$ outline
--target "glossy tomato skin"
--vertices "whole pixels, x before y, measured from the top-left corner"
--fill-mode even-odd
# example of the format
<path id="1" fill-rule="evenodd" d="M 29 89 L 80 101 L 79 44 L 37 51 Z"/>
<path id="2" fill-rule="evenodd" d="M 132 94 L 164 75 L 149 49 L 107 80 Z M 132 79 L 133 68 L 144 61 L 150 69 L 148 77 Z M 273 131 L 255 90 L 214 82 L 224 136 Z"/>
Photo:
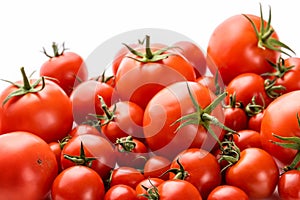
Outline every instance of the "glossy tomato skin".
<path id="1" fill-rule="evenodd" d="M 102 96 L 102 97 L 107 105 L 110 106 L 112 103 L 112 99 L 111 101 L 112 95 L 114 90 L 112 86 L 108 85 L 108 84 L 93 80 L 89 80 L 82 83 L 75 88 L 70 96 L 70 97 L 72 104 L 74 119 L 77 125 L 82 123 L 88 120 L 95 120 L 95 116 L 90 116 L 93 115 L 99 115 L 103 114 L 103 111 L 101 107 L 101 103 L 99 99 L 98 95 Z"/>
<path id="2" fill-rule="evenodd" d="M 238 131 L 236 135 L 235 133 L 233 136 L 233 140 L 237 146 L 240 150 L 241 151 L 242 151 L 247 148 L 251 147 L 262 148 L 260 134 L 260 132 L 250 129 L 245 129 Z"/>
<path id="3" fill-rule="evenodd" d="M 39 199 L 45 199 L 49 195 L 52 183 L 57 175 L 58 169 L 56 159 L 54 154 L 47 143 L 39 137 L 29 132 L 17 131 L 0 135 L 0 143 L 1 147 L 0 150 L 1 154 L 0 159 L 1 164 L 0 167 L 0 199 L 8 199 L 15 200 L 22 199 L 26 200 Z"/>
<path id="4" fill-rule="evenodd" d="M 143 172 L 145 177 L 155 178 L 159 178 L 165 180 L 169 179 L 169 175 L 166 173 L 165 172 L 170 168 L 171 162 L 168 158 L 161 156 L 155 155 L 153 155 L 149 157 L 144 166 Z"/>
<path id="5" fill-rule="evenodd" d="M 95 200 L 104 199 L 105 190 L 103 182 L 101 178 L 97 172 L 90 168 L 85 166 L 73 166 L 61 172 L 55 179 L 52 186 L 51 192 L 51 196 L 52 200 L 69 199 L 85 200 L 86 199 Z"/>
<path id="6" fill-rule="evenodd" d="M 261 135 L 262 147 L 268 152 L 285 165 L 289 165 L 295 157 L 297 150 L 290 149 L 281 147 L 269 141 L 284 142 L 272 136 L 274 134 L 285 137 L 290 137 L 294 136 L 299 137 L 300 135 L 300 130 L 297 118 L 297 114 L 300 113 L 300 105 L 299 101 L 300 95 L 300 91 L 295 91 L 288 93 L 281 96 L 276 99 L 265 109 L 265 113 L 261 125 Z"/>
<path id="7" fill-rule="evenodd" d="M 120 167 L 114 168 L 111 172 L 109 186 L 112 187 L 119 184 L 124 184 L 129 186 L 134 189 L 135 189 L 139 182 L 140 182 L 145 179 L 144 175 L 137 169 L 132 167 L 122 166 Z"/>
<path id="8" fill-rule="evenodd" d="M 300 171 L 298 170 L 291 170 L 284 173 L 283 173 L 279 179 L 278 186 L 278 194 L 281 199 L 287 200 L 291 200 L 300 199 Z"/>
<path id="9" fill-rule="evenodd" d="M 278 180 L 279 176 L 279 170 L 277 165 L 275 161 L 271 155 L 262 149 L 258 148 L 247 148 L 240 153 L 240 157 L 238 161 L 227 169 L 225 175 L 225 180 L 226 184 L 232 185 L 238 187 L 244 191 L 245 191 L 249 198 L 259 199 L 260 198 L 269 198 L 273 193 L 277 185 Z"/>
<path id="10" fill-rule="evenodd" d="M 2 107 L 0 113 L 2 124 L 0 134 L 19 130 L 26 131 L 33 133 L 44 139 L 47 143 L 57 141 L 65 137 L 71 129 L 73 124 L 73 115 L 71 102 L 69 98 L 61 88 L 55 83 L 49 80 L 45 80 L 45 87 L 40 91 L 36 93 L 28 93 L 24 95 L 11 98 Z M 1 94 L 0 99 L 1 105 L 4 100 L 9 94 L 17 89 L 17 87 L 10 85 Z M 35 89 L 42 87 L 41 82 Z M 31 80 L 32 84 L 36 80 Z"/>
<path id="11" fill-rule="evenodd" d="M 117 184 L 119 185 L 115 185 L 108 189 L 108 190 L 105 195 L 104 200 L 135 200 L 139 199 L 137 197 L 136 191 L 131 187 L 127 185 L 123 184 Z"/>
<path id="12" fill-rule="evenodd" d="M 247 116 L 245 112 L 242 108 L 238 107 L 225 107 L 224 110 L 224 116 L 225 118 L 224 125 L 232 129 L 233 130 L 237 131 L 248 128 L 247 127 L 247 124 L 248 120 Z"/>
<path id="13" fill-rule="evenodd" d="M 184 180 L 185 180 L 193 184 L 197 189 L 203 198 L 207 198 L 210 192 L 216 187 L 221 184 L 221 171 L 220 166 L 215 156 L 205 150 L 197 148 L 190 148 L 179 153 L 177 157 L 172 161 L 170 168 L 171 169 L 175 168 L 180 169 L 180 167 L 177 161 L 178 159 L 181 164 L 188 175 Z M 175 175 L 174 173 L 170 173 L 170 179 L 174 179 Z"/>
<path id="14" fill-rule="evenodd" d="M 174 179 L 173 180 L 169 180 L 162 183 L 157 187 L 158 192 L 160 200 L 180 200 L 185 199 L 202 200 L 202 198 L 199 192 L 196 187 L 189 182 L 184 180 Z"/>
<path id="15" fill-rule="evenodd" d="M 163 156 L 171 160 L 180 152 L 188 148 L 195 147 L 199 148 L 201 147 L 209 151 L 215 147 L 216 141 L 207 131 L 202 125 L 188 125 L 181 128 L 176 132 L 176 130 L 180 123 L 173 124 L 175 121 L 181 117 L 196 111 L 188 91 L 187 86 L 188 85 L 202 109 L 203 108 L 207 107 L 215 97 L 207 87 L 195 82 L 190 82 L 182 81 L 173 84 L 163 89 L 153 97 L 145 109 L 143 122 L 145 139 L 150 149 L 157 155 Z M 221 123 L 224 121 L 224 117 L 221 105 L 219 105 L 212 111 L 211 115 L 217 118 Z M 212 125 L 210 126 L 218 137 L 222 138 L 224 134 L 220 128 Z"/>
<path id="16" fill-rule="evenodd" d="M 151 98 L 159 91 L 163 88 L 169 85 L 178 81 L 183 81 L 187 80 L 191 81 L 195 81 L 195 73 L 192 65 L 188 61 L 178 54 L 174 54 L 173 52 L 164 52 L 167 53 L 173 54 L 166 58 L 156 62 L 144 62 L 137 61 L 129 57 L 137 58 L 138 57 L 130 53 L 121 61 L 118 71 L 116 75 L 116 89 L 117 93 L 115 98 L 119 98 L 122 100 L 132 101 L 137 104 L 143 109 L 144 109 Z"/>
<path id="17" fill-rule="evenodd" d="M 63 52 L 63 54 L 58 56 L 55 56 L 51 58 L 42 64 L 40 68 L 40 76 L 44 76 L 53 78 L 56 82 L 66 93 L 69 96 L 72 92 L 75 87 L 82 82 L 86 81 L 88 78 L 88 70 L 82 58 L 79 54 L 72 52 Z"/>
<path id="18" fill-rule="evenodd" d="M 112 145 L 104 138 L 100 136 L 89 134 L 83 134 L 85 135 L 80 135 L 72 137 L 66 144 L 62 150 L 61 160 L 62 170 L 78 164 L 64 157 L 64 155 L 75 156 L 80 156 L 81 142 L 84 149 L 85 157 L 90 158 L 96 158 L 92 162 L 90 167 L 96 171 L 102 178 L 104 180 L 109 177 L 110 170 L 114 168 L 116 163 L 116 157 L 114 149 Z M 90 163 L 86 163 L 87 165 Z"/>
<path id="19" fill-rule="evenodd" d="M 228 199 L 248 200 L 249 198 L 247 194 L 242 190 L 239 188 L 235 186 L 227 185 L 220 185 L 213 189 L 209 195 L 207 199 L 208 200 L 230 200 Z"/>
<path id="20" fill-rule="evenodd" d="M 87 124 L 80 124 L 75 126 L 74 126 L 72 130 L 69 132 L 69 136 L 73 137 L 77 135 L 90 134 L 95 135 L 102 136 L 101 132 L 94 126 Z"/>
<path id="21" fill-rule="evenodd" d="M 61 165 L 61 157 L 62 147 L 60 143 L 61 142 L 51 142 L 48 144 L 50 148 L 54 154 L 56 158 L 58 169 L 59 174 L 62 170 Z"/>
<path id="22" fill-rule="evenodd" d="M 267 61 L 276 62 L 280 56 L 280 52 L 268 49 L 269 48 L 262 48 L 258 47 L 258 40 L 253 27 L 248 19 L 242 15 L 235 15 L 230 17 L 219 24 L 213 32 L 209 40 L 207 51 L 207 61 L 214 61 L 214 64 L 208 63 L 209 68 L 214 75 L 217 71 L 226 85 L 235 77 L 240 74 L 249 72 L 259 74 L 272 71 L 272 67 Z M 261 18 L 257 16 L 249 14 L 248 17 L 253 21 L 257 28 L 257 30 L 260 30 L 260 24 Z M 275 30 L 271 36 L 271 37 L 278 40 L 278 36 Z"/>

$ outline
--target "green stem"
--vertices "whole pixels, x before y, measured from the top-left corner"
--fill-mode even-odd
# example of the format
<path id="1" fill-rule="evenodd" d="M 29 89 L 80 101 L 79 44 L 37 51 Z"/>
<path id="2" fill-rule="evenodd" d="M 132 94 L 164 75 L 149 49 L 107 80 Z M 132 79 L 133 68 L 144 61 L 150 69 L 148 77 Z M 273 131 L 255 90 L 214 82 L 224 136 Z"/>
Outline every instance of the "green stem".
<path id="1" fill-rule="evenodd" d="M 23 80 L 23 84 L 24 84 L 23 88 L 26 90 L 30 90 L 32 88 L 30 84 L 29 80 L 25 72 L 25 71 L 24 67 L 21 67 L 21 70 L 20 68 Z"/>

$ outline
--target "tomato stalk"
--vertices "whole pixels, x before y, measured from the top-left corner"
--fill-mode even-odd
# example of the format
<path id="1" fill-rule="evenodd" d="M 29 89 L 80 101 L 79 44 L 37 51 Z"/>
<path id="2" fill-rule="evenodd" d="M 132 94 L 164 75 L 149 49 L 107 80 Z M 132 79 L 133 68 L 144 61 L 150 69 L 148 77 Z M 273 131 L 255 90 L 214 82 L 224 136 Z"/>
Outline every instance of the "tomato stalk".
<path id="1" fill-rule="evenodd" d="M 98 95 L 99 101 L 100 99 L 101 107 L 105 115 L 96 115 L 97 118 L 101 120 L 103 120 L 105 121 L 101 123 L 100 126 L 103 126 L 107 124 L 114 119 L 114 115 L 116 108 L 116 104 L 114 104 L 114 107 L 112 111 L 110 111 L 102 96 Z"/>
<path id="2" fill-rule="evenodd" d="M 122 149 L 123 150 L 118 149 L 119 151 L 124 152 L 133 152 L 131 151 L 135 148 L 136 144 L 133 140 L 132 136 L 128 136 L 126 137 L 125 137 L 117 139 L 115 144 L 120 145 L 121 145 Z"/>
<path id="3" fill-rule="evenodd" d="M 245 111 L 247 115 L 247 116 L 251 117 L 257 115 L 257 114 L 262 112 L 265 108 L 265 104 L 264 100 L 260 94 L 261 100 L 262 98 L 263 105 L 260 105 L 256 103 L 256 96 L 253 96 L 251 100 L 251 104 L 250 102 L 245 108 Z"/>
<path id="4" fill-rule="evenodd" d="M 258 31 L 258 29 L 250 17 L 245 14 L 242 15 L 245 17 L 249 20 L 255 32 L 256 36 L 258 40 L 258 47 L 264 50 L 267 48 L 272 50 L 280 52 L 286 55 L 291 56 L 284 50 L 281 49 L 283 48 L 290 51 L 294 54 L 296 53 L 289 47 L 287 45 L 272 37 L 271 37 L 274 32 L 274 30 L 272 26 L 271 25 L 271 9 L 269 6 L 269 17 L 266 25 L 265 27 L 265 22 L 263 16 L 262 7 L 260 3 L 260 19 L 261 17 L 260 26 L 260 31 Z"/>
<path id="5" fill-rule="evenodd" d="M 65 44 L 63 42 L 62 47 L 62 49 L 60 53 L 59 50 L 57 43 L 53 42 L 52 45 L 53 54 L 54 54 L 53 56 L 49 55 L 46 51 L 44 47 L 43 48 L 43 52 L 47 57 L 51 58 L 55 57 L 59 57 L 59 56 L 63 55 L 63 54 L 67 48 L 65 48 Z"/>
<path id="6" fill-rule="evenodd" d="M 185 170 L 183 166 L 179 160 L 179 158 L 177 158 L 176 161 L 179 166 L 179 170 L 178 168 L 173 168 L 169 169 L 161 175 L 161 177 L 168 173 L 174 173 L 175 175 L 173 179 L 178 179 L 185 180 L 189 175 L 189 173 Z"/>
<path id="7" fill-rule="evenodd" d="M 7 103 L 7 101 L 14 97 L 27 95 L 25 94 L 30 93 L 36 93 L 42 91 L 45 86 L 45 78 L 43 77 L 41 77 L 38 79 L 32 84 L 31 84 L 29 79 L 25 72 L 25 71 L 24 67 L 21 67 L 20 70 L 22 75 L 23 81 L 23 85 L 11 82 L 11 81 L 0 79 L 1 80 L 9 83 L 18 88 L 7 96 L 2 103 L 2 107 L 3 106 Z M 36 88 L 40 83 L 41 81 L 42 83 L 41 87 L 37 88 Z M 30 77 L 33 75 L 31 74 L 29 77 Z"/>
<path id="8" fill-rule="evenodd" d="M 264 83 L 265 87 L 265 90 L 267 94 L 270 98 L 274 99 L 280 96 L 281 94 L 282 96 L 282 93 L 281 91 L 287 90 L 286 89 L 284 86 L 280 85 L 275 85 L 276 83 L 276 79 L 272 80 L 268 79 L 266 79 Z"/>
<path id="9" fill-rule="evenodd" d="M 286 72 L 290 71 L 293 67 L 295 67 L 294 65 L 290 66 L 285 66 L 285 62 L 283 58 L 281 57 L 279 57 L 278 61 L 275 63 L 274 63 L 270 61 L 267 62 L 273 67 L 275 71 L 273 72 L 269 72 L 261 74 L 261 76 L 268 76 L 275 77 L 275 79 L 280 78 L 282 78 L 286 73 Z"/>

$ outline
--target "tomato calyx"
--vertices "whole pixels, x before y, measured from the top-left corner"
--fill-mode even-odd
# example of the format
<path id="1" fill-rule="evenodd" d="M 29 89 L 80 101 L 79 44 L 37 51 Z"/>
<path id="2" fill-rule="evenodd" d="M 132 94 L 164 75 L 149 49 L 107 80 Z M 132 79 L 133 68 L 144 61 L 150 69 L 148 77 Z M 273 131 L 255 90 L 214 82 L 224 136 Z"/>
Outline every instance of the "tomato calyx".
<path id="1" fill-rule="evenodd" d="M 110 122 L 114 120 L 115 114 L 114 116 L 116 109 L 116 104 L 114 104 L 114 107 L 112 111 L 109 110 L 109 108 L 105 102 L 102 96 L 98 95 L 98 97 L 100 101 L 102 110 L 103 110 L 104 114 L 105 115 L 96 115 L 97 118 L 103 121 L 103 122 L 100 123 L 100 126 L 104 126 L 108 124 Z"/>
<path id="2" fill-rule="evenodd" d="M 146 194 L 140 194 L 137 196 L 141 196 L 146 198 L 150 200 L 159 200 L 160 197 L 157 187 L 154 185 L 153 184 L 149 178 L 148 177 L 149 182 L 152 187 L 149 188 L 143 185 L 140 185 L 146 190 Z"/>
<path id="3" fill-rule="evenodd" d="M 265 89 L 266 93 L 271 99 L 275 99 L 280 96 L 282 95 L 282 91 L 286 90 L 286 88 L 284 86 L 280 85 L 276 85 L 276 79 L 270 80 L 272 79 L 266 79 L 264 82 Z"/>
<path id="4" fill-rule="evenodd" d="M 60 56 L 64 54 L 65 50 L 67 50 L 67 48 L 65 48 L 65 43 L 62 43 L 62 49 L 60 52 L 59 49 L 58 44 L 54 42 L 52 44 L 53 56 L 49 55 L 44 47 L 43 46 L 43 50 L 42 52 L 49 58 L 59 57 Z"/>
<path id="5" fill-rule="evenodd" d="M 243 106 L 242 102 L 238 101 L 237 103 L 236 98 L 236 92 L 233 92 L 235 93 L 229 95 L 229 103 L 227 105 L 223 105 L 224 108 L 243 108 Z"/>
<path id="6" fill-rule="evenodd" d="M 184 168 L 179 159 L 178 157 L 176 160 L 176 162 L 179 166 L 179 170 L 178 168 L 173 168 L 169 169 L 166 171 L 161 175 L 160 175 L 161 177 L 168 173 L 173 173 L 176 175 L 172 178 L 175 179 L 185 180 L 189 175 L 189 174 Z"/>
<path id="7" fill-rule="evenodd" d="M 274 68 L 274 72 L 270 72 L 261 74 L 261 76 L 268 76 L 276 78 L 274 79 L 281 78 L 289 71 L 296 66 L 292 65 L 293 66 L 285 66 L 285 62 L 283 58 L 281 57 L 279 57 L 278 61 L 275 63 L 272 62 L 268 60 L 268 63 Z"/>
<path id="8" fill-rule="evenodd" d="M 77 165 L 81 165 L 85 166 L 90 167 L 92 166 L 92 162 L 97 159 L 93 157 L 86 157 L 83 144 L 81 141 L 80 150 L 80 155 L 78 156 L 71 155 L 65 154 L 63 156 L 64 158 L 69 160 L 76 164 Z"/>
<path id="9" fill-rule="evenodd" d="M 145 63 L 148 62 L 156 62 L 167 58 L 171 55 L 173 54 L 169 53 L 165 53 L 165 52 L 174 47 L 168 47 L 162 48 L 154 52 L 151 51 L 150 42 L 150 36 L 146 35 L 145 38 L 146 43 L 145 46 L 145 53 L 138 51 L 134 49 L 128 45 L 124 43 L 122 44 L 125 45 L 127 47 L 130 52 L 136 56 L 138 57 L 136 58 L 130 56 L 126 56 L 133 59 L 139 62 Z"/>
<path id="10" fill-rule="evenodd" d="M 285 50 L 291 51 L 294 55 L 295 53 L 290 47 L 278 40 L 272 37 L 271 37 L 274 32 L 274 30 L 272 26 L 271 25 L 271 9 L 269 6 L 269 16 L 266 27 L 265 24 L 263 16 L 262 7 L 260 3 L 260 20 L 261 18 L 260 25 L 260 30 L 258 30 L 258 29 L 250 17 L 245 14 L 241 14 L 248 19 L 252 26 L 255 32 L 256 36 L 258 40 L 258 47 L 264 50 L 267 48 L 268 49 L 269 49 L 280 52 L 286 55 L 291 56 L 284 50 L 282 50 L 282 48 L 287 49 Z"/>
<path id="11" fill-rule="evenodd" d="M 132 150 L 136 147 L 136 143 L 133 140 L 132 136 L 129 136 L 120 138 L 117 139 L 115 144 L 118 145 L 119 145 L 123 148 L 120 149 L 120 148 L 117 149 L 121 152 L 132 152 Z"/>
<path id="12" fill-rule="evenodd" d="M 23 85 L 11 82 L 11 81 L 0 79 L 13 85 L 18 88 L 7 96 L 4 100 L 2 104 L 3 107 L 7 102 L 9 100 L 14 97 L 26 95 L 28 93 L 37 93 L 43 90 L 45 86 L 45 78 L 43 77 L 41 77 L 38 79 L 32 84 L 31 85 L 29 79 L 32 75 L 32 74 L 28 77 L 25 72 L 24 67 L 22 67 L 20 68 L 23 79 Z M 37 88 L 37 87 L 40 83 L 41 82 L 42 82 L 41 87 Z"/>
<path id="13" fill-rule="evenodd" d="M 191 99 L 196 111 L 194 112 L 181 117 L 172 123 L 171 126 L 176 124 L 180 122 L 183 122 L 176 128 L 175 133 L 179 131 L 182 127 L 193 124 L 194 125 L 200 125 L 204 127 L 219 144 L 220 145 L 222 144 L 221 143 L 218 137 L 210 126 L 212 124 L 217 126 L 227 131 L 232 132 L 236 132 L 223 124 L 215 117 L 211 115 L 211 113 L 224 99 L 227 95 L 227 92 L 222 93 L 221 95 L 217 96 L 215 100 L 210 103 L 205 109 L 201 108 L 200 106 L 193 95 L 188 85 L 187 84 L 187 88 Z"/>
<path id="14" fill-rule="evenodd" d="M 263 112 L 263 111 L 265 108 L 265 103 L 264 99 L 263 99 L 260 94 L 261 100 L 262 98 L 263 105 L 260 105 L 256 103 L 256 96 L 253 96 L 250 103 L 245 107 L 245 111 L 247 115 L 247 116 L 251 117 L 257 115 L 259 113 Z"/>

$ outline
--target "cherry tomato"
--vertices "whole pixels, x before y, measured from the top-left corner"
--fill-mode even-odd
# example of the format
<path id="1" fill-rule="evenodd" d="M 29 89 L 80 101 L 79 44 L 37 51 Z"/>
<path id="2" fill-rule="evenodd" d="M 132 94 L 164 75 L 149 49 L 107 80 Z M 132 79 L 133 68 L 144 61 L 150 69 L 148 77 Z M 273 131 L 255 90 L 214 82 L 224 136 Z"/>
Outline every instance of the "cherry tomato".
<path id="1" fill-rule="evenodd" d="M 23 81 L 19 81 L 4 89 L 0 95 L 0 103 L 2 107 L 0 115 L 2 123 L 0 133 L 1 134 L 14 131 L 27 131 L 36 134 L 48 143 L 60 140 L 66 136 L 71 129 L 73 124 L 73 115 L 71 101 L 64 91 L 55 83 L 42 77 L 38 79 L 30 79 L 30 81 L 26 75 L 23 66 L 21 70 L 23 77 Z"/>
<path id="2" fill-rule="evenodd" d="M 143 172 L 145 177 L 148 178 L 160 178 L 164 180 L 165 180 L 169 179 L 169 175 L 166 173 L 167 174 L 163 174 L 170 168 L 171 162 L 168 158 L 162 156 L 154 155 L 147 160 L 144 166 Z"/>
<path id="3" fill-rule="evenodd" d="M 207 199 L 208 200 L 226 200 L 230 199 L 247 200 L 249 199 L 248 195 L 242 190 L 239 188 L 235 186 L 227 185 L 222 185 L 218 186 L 212 190 Z"/>
<path id="4" fill-rule="evenodd" d="M 279 179 L 278 186 L 278 194 L 281 199 L 287 200 L 291 200 L 300 199 L 300 171 L 298 170 L 289 170 L 281 175 Z"/>
<path id="5" fill-rule="evenodd" d="M 62 171 L 55 179 L 52 186 L 51 192 L 51 196 L 52 200 L 68 199 L 87 200 L 85 199 L 96 200 L 103 199 L 105 192 L 104 184 L 101 178 L 97 172 L 90 168 L 85 166 L 73 166 L 69 168 Z"/>
<path id="6" fill-rule="evenodd" d="M 96 135 L 102 135 L 101 133 L 95 126 L 87 124 L 80 124 L 73 127 L 73 129 L 69 132 L 69 136 L 73 137 L 77 135 L 89 134 Z"/>
<path id="7" fill-rule="evenodd" d="M 117 184 L 119 185 L 115 185 L 109 188 L 105 195 L 104 200 L 135 200 L 139 199 L 137 197 L 136 191 L 131 187 L 127 185 L 123 184 Z"/>
<path id="8" fill-rule="evenodd" d="M 159 185 L 165 181 L 165 180 L 158 178 L 150 178 L 152 177 L 145 179 L 138 183 L 136 187 L 136 192 L 138 196 L 138 199 L 141 200 L 147 200 L 147 198 L 143 195 L 147 195 L 147 191 L 151 190 L 151 188 L 159 186 Z M 147 189 L 147 190 L 145 189 L 146 187 Z"/>
<path id="9" fill-rule="evenodd" d="M 273 193 L 277 185 L 278 180 L 279 176 L 279 170 L 277 165 L 275 161 L 271 155 L 262 149 L 256 148 L 251 147 L 241 151 L 238 161 L 231 166 L 226 170 L 225 177 L 226 184 L 238 187 L 241 189 L 251 198 L 257 199 L 262 198 L 269 198 Z"/>
<path id="10" fill-rule="evenodd" d="M 139 182 L 140 182 L 145 179 L 144 175 L 138 170 L 136 168 L 124 166 L 122 166 L 120 167 L 114 168 L 111 173 L 110 179 L 109 182 L 109 186 L 112 187 L 119 184 L 124 184 L 129 186 L 134 189 L 135 189 Z"/>
<path id="11" fill-rule="evenodd" d="M 0 199 L 22 199 L 26 200 L 39 199 L 46 199 L 50 191 L 52 183 L 57 175 L 58 169 L 56 159 L 54 154 L 47 143 L 39 137 L 29 132 L 17 131 L 0 135 L 0 163 L 1 161 L 0 170 Z"/>
<path id="12" fill-rule="evenodd" d="M 233 139 L 235 144 L 237 145 L 240 150 L 241 151 L 247 148 L 252 147 L 262 148 L 261 142 L 260 133 L 254 130 L 250 129 L 245 129 L 237 132 L 237 134 L 233 134 Z"/>
<path id="13" fill-rule="evenodd" d="M 78 54 L 74 52 L 66 52 L 64 45 L 62 50 L 60 53 L 56 43 L 53 43 L 52 46 L 54 53 L 53 57 L 46 53 L 45 48 L 44 51 L 45 55 L 50 58 L 40 66 L 40 76 L 44 76 L 53 78 L 53 79 L 66 93 L 69 97 L 75 87 L 82 82 L 86 81 L 88 78 L 88 70 L 82 57 Z"/>
<path id="14" fill-rule="evenodd" d="M 54 154 L 56 158 L 58 169 L 59 174 L 62 170 L 61 165 L 61 158 L 62 146 L 60 142 L 52 142 L 48 144 L 50 148 Z"/>

